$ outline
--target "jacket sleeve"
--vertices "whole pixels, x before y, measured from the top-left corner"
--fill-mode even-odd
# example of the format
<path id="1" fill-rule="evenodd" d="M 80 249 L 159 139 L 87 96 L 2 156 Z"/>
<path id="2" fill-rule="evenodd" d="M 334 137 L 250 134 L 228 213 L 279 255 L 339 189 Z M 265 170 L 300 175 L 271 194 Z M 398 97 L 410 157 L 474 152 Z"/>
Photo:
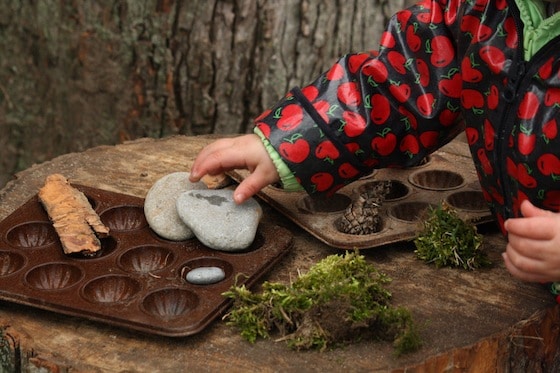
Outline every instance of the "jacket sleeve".
<path id="1" fill-rule="evenodd" d="M 394 15 L 380 42 L 379 51 L 346 55 L 311 84 L 300 89 L 295 87 L 271 109 L 256 118 L 256 127 L 279 155 L 296 179 L 308 193 L 320 193 L 329 195 L 354 180 L 376 168 L 395 167 L 408 167 L 418 164 L 429 154 L 455 137 L 463 128 L 458 120 L 460 101 L 461 77 L 459 72 L 456 41 L 456 16 L 460 1 L 424 0 Z"/>

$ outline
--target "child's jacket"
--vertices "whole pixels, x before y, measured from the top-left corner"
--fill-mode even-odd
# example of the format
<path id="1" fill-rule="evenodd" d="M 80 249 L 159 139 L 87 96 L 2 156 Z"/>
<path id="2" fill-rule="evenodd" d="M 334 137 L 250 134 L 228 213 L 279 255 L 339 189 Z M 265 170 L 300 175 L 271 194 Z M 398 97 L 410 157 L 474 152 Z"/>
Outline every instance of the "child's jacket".
<path id="1" fill-rule="evenodd" d="M 502 227 L 504 219 L 518 215 L 521 200 L 528 199 L 539 207 L 556 211 L 560 210 L 560 138 L 558 131 L 560 116 L 560 39 L 556 38 L 540 48 L 527 63 L 524 58 L 523 25 L 515 0 L 424 0 L 394 16 L 382 38 L 379 52 L 346 55 L 312 84 L 301 89 L 295 88 L 273 108 L 256 119 L 256 126 L 277 152 L 299 182 L 308 192 L 329 194 L 375 168 L 412 166 L 465 130 L 485 198 Z"/>

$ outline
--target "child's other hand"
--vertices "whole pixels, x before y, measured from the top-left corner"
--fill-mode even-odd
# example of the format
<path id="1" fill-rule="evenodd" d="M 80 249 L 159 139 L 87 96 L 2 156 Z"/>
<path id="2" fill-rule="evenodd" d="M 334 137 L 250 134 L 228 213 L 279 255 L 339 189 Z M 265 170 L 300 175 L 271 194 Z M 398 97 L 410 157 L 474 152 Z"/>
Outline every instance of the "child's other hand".
<path id="1" fill-rule="evenodd" d="M 216 175 L 229 170 L 238 169 L 246 169 L 252 173 L 241 182 L 234 192 L 234 199 L 237 204 L 241 203 L 251 197 L 263 188 L 268 185 L 279 181 L 279 175 L 267 151 L 262 142 L 256 134 L 250 134 L 237 137 L 221 139 L 214 142 L 205 147 L 198 155 L 194 162 L 190 172 L 190 180 L 193 182 L 199 181 L 205 174 Z"/>
<path id="2" fill-rule="evenodd" d="M 522 218 L 507 219 L 505 227 L 508 233 L 508 243 L 503 257 L 507 268 L 512 275 L 522 280 L 534 282 L 552 282 L 560 280 L 560 214 L 540 209 L 526 200 L 521 205 Z"/>

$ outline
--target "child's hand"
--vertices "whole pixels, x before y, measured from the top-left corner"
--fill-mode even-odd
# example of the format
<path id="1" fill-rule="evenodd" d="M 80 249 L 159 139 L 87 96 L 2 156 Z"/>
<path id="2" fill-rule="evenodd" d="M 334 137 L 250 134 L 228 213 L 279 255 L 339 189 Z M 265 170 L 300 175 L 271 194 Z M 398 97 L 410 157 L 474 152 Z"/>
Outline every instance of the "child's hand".
<path id="1" fill-rule="evenodd" d="M 241 203 L 251 197 L 263 188 L 268 185 L 279 181 L 279 176 L 275 166 L 262 142 L 256 134 L 250 134 L 232 138 L 227 138 L 218 140 L 205 147 L 198 155 L 190 171 L 190 181 L 194 182 L 199 181 L 205 174 L 216 175 L 222 172 L 235 169 L 246 169 L 252 173 L 241 182 L 234 192 L 234 199 L 237 204 Z"/>
<path id="2" fill-rule="evenodd" d="M 524 201 L 521 206 L 521 211 L 524 217 L 520 218 L 508 219 L 505 223 L 505 227 L 508 233 L 508 243 L 503 257 L 507 268 L 512 275 L 526 281 L 539 282 L 552 282 L 560 280 L 560 214 L 540 209 L 536 207 L 528 201 Z"/>

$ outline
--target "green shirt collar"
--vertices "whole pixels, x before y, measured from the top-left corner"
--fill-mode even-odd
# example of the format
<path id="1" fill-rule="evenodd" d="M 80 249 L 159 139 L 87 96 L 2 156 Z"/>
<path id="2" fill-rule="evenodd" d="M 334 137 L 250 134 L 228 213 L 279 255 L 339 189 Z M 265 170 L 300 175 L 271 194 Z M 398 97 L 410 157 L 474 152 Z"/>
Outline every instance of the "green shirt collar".
<path id="1" fill-rule="evenodd" d="M 523 37 L 524 55 L 525 60 L 530 60 L 535 54 L 539 50 L 549 41 L 560 34 L 560 13 L 557 13 L 550 17 L 546 17 L 546 8 L 543 0 L 515 0 L 520 11 L 521 19 L 524 25 Z"/>

